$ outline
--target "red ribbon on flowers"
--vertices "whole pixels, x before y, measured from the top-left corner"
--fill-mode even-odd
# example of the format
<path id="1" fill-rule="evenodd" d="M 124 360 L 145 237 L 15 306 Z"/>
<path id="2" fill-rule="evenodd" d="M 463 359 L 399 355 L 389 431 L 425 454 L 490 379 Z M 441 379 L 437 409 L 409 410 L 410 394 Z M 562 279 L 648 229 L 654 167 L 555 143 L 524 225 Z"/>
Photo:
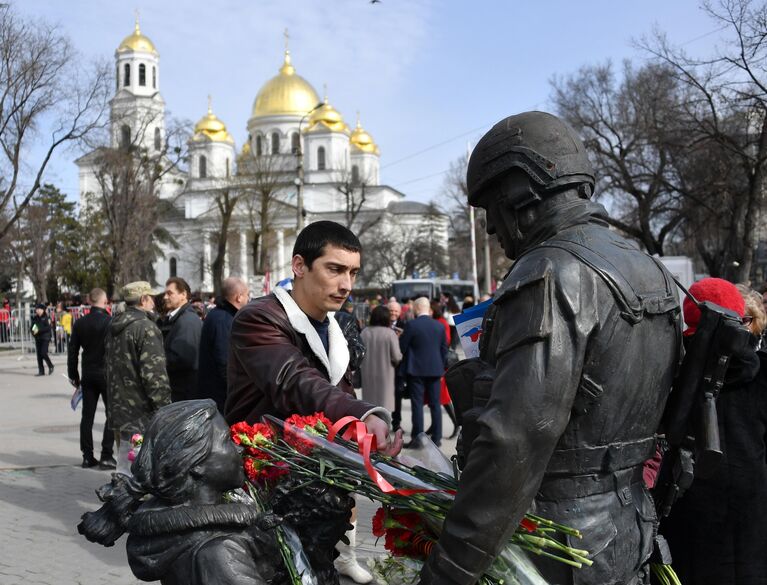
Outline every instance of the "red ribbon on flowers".
<path id="1" fill-rule="evenodd" d="M 357 418 L 352 416 L 347 416 L 340 419 L 333 424 L 326 439 L 332 442 L 341 429 L 349 425 L 342 437 L 343 439 L 356 442 L 358 446 L 359 453 L 362 455 L 365 468 L 369 476 L 383 493 L 408 496 L 420 493 L 426 493 L 443 491 L 454 494 L 453 490 L 404 489 L 394 488 L 374 467 L 370 458 L 371 452 L 377 450 L 376 439 L 372 433 L 368 433 L 365 424 Z"/>

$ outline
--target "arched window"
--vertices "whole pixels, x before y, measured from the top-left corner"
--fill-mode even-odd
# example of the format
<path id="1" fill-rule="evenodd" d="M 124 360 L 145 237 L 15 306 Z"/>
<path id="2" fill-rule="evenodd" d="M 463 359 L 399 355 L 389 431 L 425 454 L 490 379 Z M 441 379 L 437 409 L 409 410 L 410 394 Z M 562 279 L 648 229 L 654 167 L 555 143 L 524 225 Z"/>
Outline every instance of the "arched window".
<path id="1" fill-rule="evenodd" d="M 256 153 L 256 156 L 261 156 L 263 153 L 262 135 L 257 135 L 256 138 L 256 145 L 255 149 Z"/>
<path id="2" fill-rule="evenodd" d="M 300 150 L 300 144 L 299 137 L 298 133 L 293 133 L 291 136 L 291 150 L 292 154 L 298 154 Z"/>
<path id="3" fill-rule="evenodd" d="M 143 64 L 139 64 L 139 86 L 146 86 L 146 68 L 145 64 L 141 63 Z"/>
<path id="4" fill-rule="evenodd" d="M 128 86 L 130 85 L 130 64 L 126 63 L 124 66 L 123 81 L 123 85 L 127 87 Z"/>
<path id="5" fill-rule="evenodd" d="M 157 151 L 161 150 L 162 145 L 161 140 L 161 131 L 159 127 L 154 128 L 154 147 Z"/>
<path id="6" fill-rule="evenodd" d="M 326 170 L 326 165 L 325 148 L 321 146 L 317 149 L 317 170 Z"/>
<path id="7" fill-rule="evenodd" d="M 116 66 L 116 90 L 119 91 L 120 87 L 120 68 L 118 63 Z"/>
<path id="8" fill-rule="evenodd" d="M 230 159 L 227 157 L 225 161 L 225 173 L 226 177 L 229 177 L 230 175 Z"/>
<path id="9" fill-rule="evenodd" d="M 129 125 L 122 125 L 121 127 L 120 144 L 122 148 L 127 149 L 131 146 L 131 131 Z"/>
<path id="10" fill-rule="evenodd" d="M 170 260 L 169 265 L 170 277 L 176 277 L 177 275 L 177 259 L 173 257 Z"/>
<path id="11" fill-rule="evenodd" d="M 271 154 L 278 154 L 280 151 L 280 138 L 279 133 L 275 132 L 271 134 Z"/>
<path id="12" fill-rule="evenodd" d="M 207 160 L 206 156 L 202 155 L 199 158 L 199 177 L 202 178 L 206 178 L 207 176 Z"/>
<path id="13" fill-rule="evenodd" d="M 156 68 L 154 65 L 152 68 L 152 85 L 153 89 L 156 89 L 157 85 L 156 83 L 157 79 L 156 72 Z"/>
<path id="14" fill-rule="evenodd" d="M 352 166 L 351 175 L 351 180 L 353 184 L 359 184 L 360 180 L 359 172 L 359 168 L 356 164 Z"/>

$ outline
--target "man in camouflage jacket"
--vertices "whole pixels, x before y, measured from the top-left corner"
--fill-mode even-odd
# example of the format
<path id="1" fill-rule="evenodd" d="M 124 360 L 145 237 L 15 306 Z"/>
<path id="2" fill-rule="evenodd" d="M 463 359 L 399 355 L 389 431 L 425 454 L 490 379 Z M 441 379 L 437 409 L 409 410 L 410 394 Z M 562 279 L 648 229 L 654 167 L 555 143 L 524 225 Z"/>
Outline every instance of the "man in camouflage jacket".
<path id="1" fill-rule="evenodd" d="M 149 314 L 154 308 L 153 294 L 157 294 L 147 282 L 133 282 L 123 288 L 123 297 L 127 306 L 126 311 L 112 318 L 106 336 L 106 371 L 109 400 L 109 417 L 114 428 L 117 445 L 117 472 L 130 474 L 130 463 L 127 458 L 132 434 L 142 433 L 154 412 L 161 407 L 170 403 L 170 388 L 168 380 L 162 334 Z"/>

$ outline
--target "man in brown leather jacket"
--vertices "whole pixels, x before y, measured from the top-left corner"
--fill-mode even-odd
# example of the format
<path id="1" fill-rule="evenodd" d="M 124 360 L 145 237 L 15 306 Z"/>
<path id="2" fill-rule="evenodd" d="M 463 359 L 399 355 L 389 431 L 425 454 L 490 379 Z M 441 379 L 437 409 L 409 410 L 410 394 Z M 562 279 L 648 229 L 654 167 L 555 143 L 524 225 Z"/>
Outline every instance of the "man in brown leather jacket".
<path id="1" fill-rule="evenodd" d="M 284 417 L 294 414 L 310 414 L 322 410 L 332 422 L 350 414 L 363 419 L 369 431 L 375 434 L 380 449 L 388 446 L 390 416 L 386 409 L 355 399 L 349 371 L 349 353 L 346 340 L 337 321 L 328 318 L 328 313 L 339 310 L 350 293 L 360 267 L 361 246 L 353 233 L 339 224 L 327 220 L 308 225 L 299 235 L 295 244 L 292 262 L 294 281 L 292 292 L 279 287 L 271 294 L 251 302 L 237 313 L 232 326 L 228 375 L 228 392 L 225 410 L 226 419 L 231 424 L 244 420 L 254 424 L 265 414 Z"/>
<path id="2" fill-rule="evenodd" d="M 354 395 L 349 368 L 349 351 L 345 337 L 337 321 L 328 314 L 339 310 L 350 294 L 361 263 L 361 246 L 356 236 L 344 226 L 330 221 L 319 221 L 311 224 L 299 233 L 293 250 L 292 267 L 294 282 L 292 292 L 279 287 L 271 294 L 253 301 L 239 311 L 233 320 L 228 365 L 228 391 L 224 416 L 230 424 L 244 420 L 252 424 L 268 413 L 283 418 L 296 413 L 306 415 L 322 410 L 332 422 L 349 415 L 360 418 L 375 436 L 379 451 L 395 455 L 402 447 L 402 431 L 390 438 L 390 414 L 384 409 L 357 399 Z M 350 546 L 339 543 L 338 547 L 354 574 L 337 567 L 361 583 L 373 578 L 359 567 L 353 557 L 353 531 L 348 531 Z M 338 582 L 330 558 L 309 559 L 321 583 Z"/>

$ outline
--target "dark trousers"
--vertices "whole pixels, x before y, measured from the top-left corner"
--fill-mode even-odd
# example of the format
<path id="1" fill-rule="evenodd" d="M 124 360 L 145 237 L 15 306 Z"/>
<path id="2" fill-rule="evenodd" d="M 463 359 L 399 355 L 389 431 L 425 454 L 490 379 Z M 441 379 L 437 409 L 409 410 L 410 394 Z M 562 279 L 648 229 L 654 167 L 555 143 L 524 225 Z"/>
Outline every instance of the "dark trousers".
<path id="1" fill-rule="evenodd" d="M 105 380 L 94 379 L 82 380 L 82 413 L 80 427 L 80 448 L 84 457 L 92 456 L 94 447 L 92 433 L 94 420 L 99 397 L 101 397 L 105 407 L 108 412 L 108 400 Z M 101 446 L 101 459 L 113 457 L 114 434 L 107 421 L 104 428 Z"/>
<path id="2" fill-rule="evenodd" d="M 394 396 L 395 398 L 395 408 L 392 414 L 392 425 L 395 430 L 401 427 L 401 407 L 405 392 L 405 378 L 397 374 L 395 378 Z"/>
<path id="3" fill-rule="evenodd" d="M 440 377 L 425 377 L 407 376 L 407 382 L 410 395 L 412 414 L 412 438 L 417 437 L 424 429 L 424 419 L 423 412 L 425 395 L 428 398 L 432 421 L 432 439 L 435 444 L 440 445 L 442 436 L 442 423 L 440 399 Z"/>
<path id="4" fill-rule="evenodd" d="M 181 371 L 168 372 L 169 382 L 171 393 L 171 401 L 175 403 L 180 401 L 187 400 L 193 397 L 197 390 L 197 370 L 185 370 Z"/>
<path id="5" fill-rule="evenodd" d="M 50 340 L 49 338 L 41 339 L 35 339 L 36 354 L 39 373 L 44 374 L 44 367 L 43 362 L 45 362 L 50 370 L 53 366 L 48 354 Z"/>

